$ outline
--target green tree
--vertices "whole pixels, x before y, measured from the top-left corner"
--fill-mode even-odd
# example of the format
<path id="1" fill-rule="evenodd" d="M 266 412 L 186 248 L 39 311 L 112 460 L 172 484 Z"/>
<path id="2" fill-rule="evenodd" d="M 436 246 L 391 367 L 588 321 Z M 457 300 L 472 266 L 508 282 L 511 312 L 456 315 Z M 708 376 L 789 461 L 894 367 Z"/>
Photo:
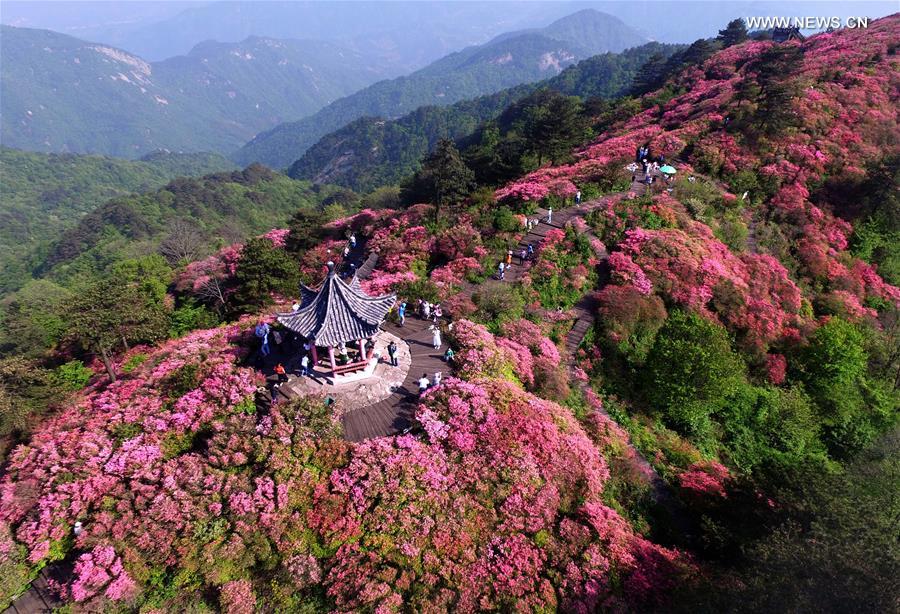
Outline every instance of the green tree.
<path id="1" fill-rule="evenodd" d="M 327 216 L 321 209 L 310 207 L 304 207 L 295 212 L 288 223 L 289 233 L 285 242 L 285 247 L 288 251 L 296 253 L 312 248 L 320 242 L 324 236 L 323 226 L 327 223 Z"/>
<path id="2" fill-rule="evenodd" d="M 864 338 L 860 330 L 850 323 L 838 317 L 832 317 L 829 321 L 818 328 L 812 336 L 801 357 L 804 380 L 811 395 L 824 408 L 829 408 L 833 411 L 832 418 L 836 418 L 842 409 L 849 409 L 844 401 L 848 393 L 856 387 L 860 378 L 865 374 L 867 367 L 867 355 L 863 345 Z"/>
<path id="3" fill-rule="evenodd" d="M 744 365 L 740 357 L 733 352 L 729 338 L 724 328 L 692 313 L 674 310 L 658 333 L 646 360 L 646 395 L 655 408 L 661 411 L 669 424 L 684 433 L 700 437 L 708 434 L 710 414 L 720 408 L 727 398 L 744 379 Z"/>
<path id="4" fill-rule="evenodd" d="M 4 460 L 12 444 L 28 433 L 37 422 L 35 418 L 47 412 L 52 405 L 63 397 L 64 391 L 54 383 L 52 374 L 36 362 L 19 357 L 0 358 L 0 463 Z"/>
<path id="5" fill-rule="evenodd" d="M 235 307 L 241 311 L 249 311 L 271 303 L 271 293 L 295 294 L 299 283 L 299 269 L 295 261 L 283 250 L 276 247 L 268 238 L 253 238 L 244 245 L 235 273 L 237 289 L 234 295 Z"/>
<path id="6" fill-rule="evenodd" d="M 725 48 L 745 42 L 749 38 L 745 24 L 742 18 L 732 20 L 728 23 L 725 29 L 719 30 L 717 40 L 721 41 Z"/>
<path id="7" fill-rule="evenodd" d="M 587 121 L 583 114 L 583 108 L 581 102 L 577 97 L 567 96 L 551 90 L 541 90 L 529 98 L 525 113 L 521 131 L 529 149 L 537 158 L 538 167 L 542 165 L 545 159 L 555 162 L 561 158 L 569 155 L 573 147 L 583 141 L 587 136 Z"/>
<path id="8" fill-rule="evenodd" d="M 424 159 L 421 170 L 416 173 L 406 191 L 405 201 L 410 202 L 423 197 L 436 206 L 435 216 L 439 220 L 441 209 L 445 206 L 459 203 L 471 192 L 475 184 L 473 171 L 467 166 L 453 142 L 448 139 L 441 139 L 434 151 Z"/>
<path id="9" fill-rule="evenodd" d="M 138 285 L 110 276 L 79 289 L 69 311 L 69 333 L 87 351 L 97 354 L 103 363 L 112 382 L 117 379 L 112 359 L 115 348 L 120 344 L 126 349 L 129 343 L 155 341 L 165 337 L 168 326 L 168 315 L 162 305 Z"/>
<path id="10" fill-rule="evenodd" d="M 666 74 L 667 58 L 661 53 L 653 53 L 648 59 L 640 68 L 637 72 L 632 82 L 632 86 L 629 92 L 632 95 L 639 96 L 657 89 L 662 85 Z"/>

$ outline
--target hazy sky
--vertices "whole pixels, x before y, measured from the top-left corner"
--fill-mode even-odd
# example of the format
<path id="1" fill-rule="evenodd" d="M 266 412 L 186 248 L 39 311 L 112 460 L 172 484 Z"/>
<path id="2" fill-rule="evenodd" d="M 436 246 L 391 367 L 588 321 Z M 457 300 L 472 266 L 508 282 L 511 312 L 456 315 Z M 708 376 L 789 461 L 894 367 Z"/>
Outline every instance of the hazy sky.
<path id="1" fill-rule="evenodd" d="M 420 23 L 432 35 L 441 37 L 441 49 L 453 49 L 483 42 L 503 32 L 544 25 L 583 8 L 593 8 L 610 13 L 652 38 L 666 42 L 688 42 L 712 35 L 731 18 L 753 16 L 883 16 L 898 11 L 898 0 L 877 2 L 777 1 L 724 1 L 642 0 L 613 1 L 557 0 L 496 2 L 419 0 L 410 2 L 249 2 L 143 1 L 84 2 L 0 1 L 0 22 L 16 26 L 51 29 L 91 41 L 113 44 L 151 60 L 185 53 L 198 43 L 209 39 L 232 42 L 254 35 L 282 38 L 312 38 L 346 40 L 362 36 L 413 31 Z"/>

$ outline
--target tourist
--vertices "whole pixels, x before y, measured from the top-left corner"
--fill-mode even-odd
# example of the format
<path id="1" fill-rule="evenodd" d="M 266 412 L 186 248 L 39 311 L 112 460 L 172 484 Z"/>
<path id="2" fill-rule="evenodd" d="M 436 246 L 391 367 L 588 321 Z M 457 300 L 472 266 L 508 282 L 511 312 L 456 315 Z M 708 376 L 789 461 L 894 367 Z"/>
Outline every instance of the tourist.
<path id="1" fill-rule="evenodd" d="M 548 208 L 547 223 L 548 224 L 552 224 L 552 220 L 553 210 L 552 206 Z"/>
<path id="2" fill-rule="evenodd" d="M 365 346 L 365 360 L 369 360 L 372 356 L 374 352 L 375 346 L 374 340 L 370 338 L 366 341 Z"/>
<path id="3" fill-rule="evenodd" d="M 309 376 L 310 371 L 309 370 L 309 365 L 310 361 L 309 354 L 304 354 L 301 359 L 301 376 Z"/>
<path id="4" fill-rule="evenodd" d="M 433 383 L 432 385 L 437 388 L 440 384 L 442 379 L 442 373 L 440 372 L 435 372 L 433 379 Z"/>
<path id="5" fill-rule="evenodd" d="M 430 382 L 428 378 L 427 373 L 423 373 L 421 378 L 418 381 L 418 387 L 420 396 L 429 388 Z"/>
<path id="6" fill-rule="evenodd" d="M 504 279 L 505 269 L 505 265 L 503 261 L 501 261 L 498 265 L 498 277 L 499 281 Z"/>
<path id="7" fill-rule="evenodd" d="M 527 255 L 530 260 L 534 257 L 534 247 L 532 243 L 527 244 Z"/>
<path id="8" fill-rule="evenodd" d="M 524 265 L 525 260 L 527 259 L 528 253 L 526 249 L 527 248 L 522 248 L 519 253 L 520 265 Z"/>
<path id="9" fill-rule="evenodd" d="M 392 339 L 387 347 L 388 354 L 390 359 L 391 365 L 395 367 L 398 366 L 397 351 L 398 349 L 396 344 Z"/>
<path id="10" fill-rule="evenodd" d="M 343 256 L 345 259 L 349 256 L 350 250 L 349 246 L 346 246 L 343 251 Z"/>
<path id="11" fill-rule="evenodd" d="M 280 331 L 276 330 L 272 332 L 272 336 L 276 349 L 276 350 L 280 351 L 281 346 L 283 339 Z"/>
<path id="12" fill-rule="evenodd" d="M 399 305 L 398 310 L 399 325 L 404 327 L 406 311 L 407 303 L 404 301 Z"/>
<path id="13" fill-rule="evenodd" d="M 431 315 L 431 305 L 429 301 L 424 301 L 422 305 L 422 318 L 426 321 L 430 319 Z"/>
<path id="14" fill-rule="evenodd" d="M 445 362 L 449 363 L 453 363 L 452 362 L 454 358 L 454 352 L 452 348 L 448 347 L 447 351 L 445 352 L 444 357 Z"/>
<path id="15" fill-rule="evenodd" d="M 441 348 L 442 342 L 440 329 L 437 325 L 432 325 L 431 327 L 433 338 L 433 344 L 435 351 Z"/>
<path id="16" fill-rule="evenodd" d="M 268 337 L 270 329 L 267 323 L 260 321 L 255 329 L 255 336 L 260 339 L 260 353 L 263 358 L 270 354 L 269 342 Z"/>
<path id="17" fill-rule="evenodd" d="M 511 265 L 513 256 L 512 251 L 513 250 L 508 250 L 505 261 L 506 267 L 508 269 Z"/>
<path id="18" fill-rule="evenodd" d="M 442 309 L 439 303 L 434 306 L 433 315 L 434 315 L 433 320 L 435 324 L 437 324 L 439 320 L 443 315 Z"/>
<path id="19" fill-rule="evenodd" d="M 357 244 L 357 240 L 355 236 L 355 234 L 351 234 L 349 238 L 350 247 L 351 249 L 355 249 Z"/>
<path id="20" fill-rule="evenodd" d="M 288 382 L 288 377 L 286 371 L 284 367 L 281 363 L 278 363 L 275 368 L 275 373 L 277 376 L 279 382 Z"/>
<path id="21" fill-rule="evenodd" d="M 349 266 L 349 276 L 352 277 L 356 274 L 356 264 L 351 262 Z"/>
<path id="22" fill-rule="evenodd" d="M 345 342 L 341 342 L 338 347 L 340 359 L 345 362 L 343 363 L 347 363 L 350 361 L 349 356 L 348 350 Z"/>
<path id="23" fill-rule="evenodd" d="M 577 190 L 575 194 L 575 201 L 576 205 L 580 204 L 581 202 L 581 191 L 579 190 Z"/>

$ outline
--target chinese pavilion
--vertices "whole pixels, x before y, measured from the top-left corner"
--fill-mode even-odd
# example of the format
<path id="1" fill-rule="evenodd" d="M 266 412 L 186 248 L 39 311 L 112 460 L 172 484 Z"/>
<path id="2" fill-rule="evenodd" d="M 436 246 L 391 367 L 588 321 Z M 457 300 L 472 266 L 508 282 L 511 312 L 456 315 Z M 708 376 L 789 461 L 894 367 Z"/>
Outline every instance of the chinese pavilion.
<path id="1" fill-rule="evenodd" d="M 335 274 L 334 263 L 328 262 L 328 277 L 316 291 L 300 283 L 301 300 L 298 309 L 288 313 L 278 313 L 277 318 L 284 326 L 302 336 L 310 343 L 313 365 L 318 364 L 317 347 L 327 347 L 332 374 L 343 373 L 364 368 L 372 356 L 366 342 L 376 334 L 387 313 L 397 300 L 395 294 L 372 297 L 364 293 L 356 276 L 348 283 Z M 344 346 L 353 342 L 358 342 L 360 354 L 357 360 L 338 366 L 335 357 L 335 346 Z"/>

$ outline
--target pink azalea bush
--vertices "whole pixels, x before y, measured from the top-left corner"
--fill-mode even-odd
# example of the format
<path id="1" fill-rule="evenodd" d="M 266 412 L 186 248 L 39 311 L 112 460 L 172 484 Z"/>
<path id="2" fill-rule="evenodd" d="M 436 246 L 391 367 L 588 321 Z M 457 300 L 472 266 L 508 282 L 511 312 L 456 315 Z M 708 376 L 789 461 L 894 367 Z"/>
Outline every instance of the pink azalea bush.
<path id="1" fill-rule="evenodd" d="M 659 587 L 667 586 L 688 567 L 683 555 L 653 545 L 634 533 L 620 516 L 602 503 L 602 488 L 609 475 L 605 462 L 567 409 L 528 394 L 507 381 L 466 382 L 452 378 L 426 396 L 417 412 L 427 434 L 423 442 L 409 436 L 374 440 L 362 443 L 347 467 L 332 473 L 330 493 L 322 492 L 318 507 L 335 511 L 320 516 L 321 529 L 338 545 L 335 564 L 324 578 L 328 593 L 340 610 L 364 609 L 473 612 L 488 609 L 557 609 L 588 612 L 600 607 L 626 607 L 655 601 Z M 633 581 L 616 587 L 609 580 L 611 571 Z"/>
<path id="2" fill-rule="evenodd" d="M 459 373 L 468 379 L 491 377 L 505 377 L 512 381 L 520 381 L 528 390 L 535 390 L 538 384 L 559 368 L 561 357 L 557 347 L 541 330 L 535 323 L 522 319 L 503 324 L 503 336 L 494 336 L 482 325 L 463 319 L 455 322 L 452 334 L 454 345 L 458 348 L 454 360 Z"/>

